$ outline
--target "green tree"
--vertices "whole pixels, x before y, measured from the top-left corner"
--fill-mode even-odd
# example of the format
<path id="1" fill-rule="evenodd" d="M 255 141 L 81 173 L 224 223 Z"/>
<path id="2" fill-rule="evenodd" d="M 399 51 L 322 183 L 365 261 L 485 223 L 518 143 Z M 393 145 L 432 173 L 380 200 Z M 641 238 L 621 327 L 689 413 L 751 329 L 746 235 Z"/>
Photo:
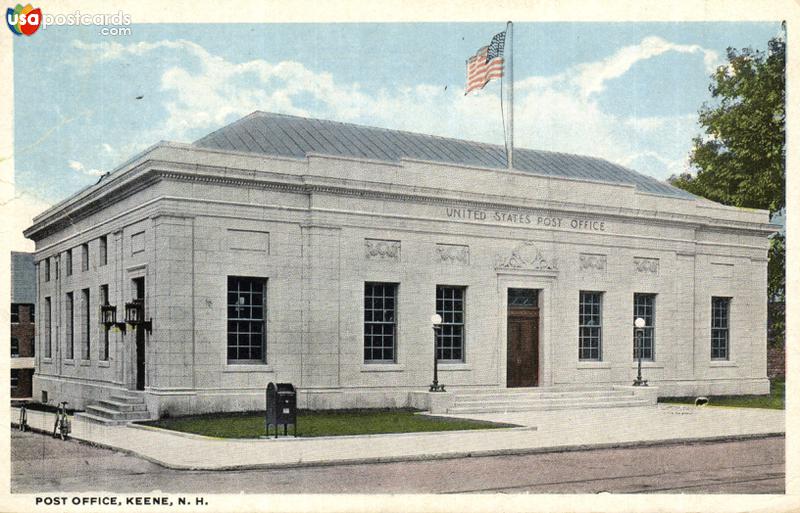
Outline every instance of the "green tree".
<path id="1" fill-rule="evenodd" d="M 728 64 L 719 67 L 711 77 L 712 81 L 709 88 L 714 103 L 705 102 L 699 111 L 699 122 L 705 133 L 694 138 L 690 161 L 697 174 L 685 173 L 669 178 L 670 183 L 697 195 L 728 205 L 768 210 L 771 218 L 785 209 L 785 40 L 777 36 L 769 41 L 767 51 L 727 48 Z M 776 234 L 771 240 L 769 255 L 768 290 L 773 339 L 775 343 L 783 343 L 784 317 L 782 307 L 785 295 L 785 234 Z"/>

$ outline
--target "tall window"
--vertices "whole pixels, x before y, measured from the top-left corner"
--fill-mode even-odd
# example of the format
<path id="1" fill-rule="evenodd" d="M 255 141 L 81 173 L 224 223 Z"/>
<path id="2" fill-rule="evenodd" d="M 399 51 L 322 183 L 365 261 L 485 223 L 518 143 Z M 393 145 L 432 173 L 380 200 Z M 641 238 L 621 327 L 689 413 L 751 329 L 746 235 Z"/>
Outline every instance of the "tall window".
<path id="1" fill-rule="evenodd" d="M 602 292 L 581 291 L 579 305 L 579 359 L 600 361 L 602 358 Z"/>
<path id="2" fill-rule="evenodd" d="M 72 291 L 66 294 L 65 308 L 66 322 L 66 345 L 67 343 L 65 359 L 74 359 L 74 297 Z"/>
<path id="3" fill-rule="evenodd" d="M 84 243 L 83 245 L 82 243 L 82 271 L 88 271 L 89 267 L 89 248 L 88 243 Z"/>
<path id="4" fill-rule="evenodd" d="M 395 345 L 397 324 L 396 315 L 397 284 L 389 283 L 369 283 L 365 284 L 364 295 L 364 362 L 394 362 L 396 357 Z"/>
<path id="5" fill-rule="evenodd" d="M 633 317 L 634 323 L 637 318 L 642 318 L 645 322 L 640 341 L 638 337 L 636 328 L 634 326 L 633 353 L 633 357 L 635 360 L 639 358 L 639 348 L 641 343 L 642 360 L 654 360 L 654 331 L 655 309 L 655 294 L 634 294 L 634 300 Z"/>
<path id="6" fill-rule="evenodd" d="M 100 360 L 108 360 L 109 354 L 109 329 L 102 329 L 102 334 L 103 338 L 100 355 Z M 108 285 L 100 285 L 100 301 L 102 305 L 109 305 L 109 294 Z"/>
<path id="7" fill-rule="evenodd" d="M 711 334 L 711 360 L 725 360 L 729 359 L 729 328 L 730 298 L 722 297 L 712 297 Z"/>
<path id="8" fill-rule="evenodd" d="M 90 289 L 82 289 L 82 304 L 83 308 L 82 315 L 83 327 L 81 353 L 81 360 L 90 360 L 90 336 L 91 332 L 90 311 Z"/>
<path id="9" fill-rule="evenodd" d="M 44 273 L 44 281 L 50 281 L 50 260 L 48 257 L 46 260 L 45 258 Z"/>
<path id="10" fill-rule="evenodd" d="M 66 253 L 65 258 L 65 275 L 70 276 L 73 272 L 73 256 L 72 249 L 68 249 Z"/>
<path id="11" fill-rule="evenodd" d="M 51 358 L 52 354 L 52 344 L 51 321 L 52 310 L 51 309 L 51 298 L 46 296 L 45 301 L 45 316 L 43 329 L 44 331 L 44 358 Z"/>
<path id="12" fill-rule="evenodd" d="M 107 264 L 107 236 L 104 235 L 99 238 L 99 265 L 102 266 Z"/>
<path id="13" fill-rule="evenodd" d="M 437 285 L 436 294 L 436 313 L 442 317 L 442 323 L 438 332 L 436 348 L 438 361 L 464 362 L 465 304 L 465 287 Z"/>
<path id="14" fill-rule="evenodd" d="M 29 318 L 31 323 L 35 323 L 35 304 L 30 304 L 29 307 Z"/>
<path id="15" fill-rule="evenodd" d="M 20 322 L 19 309 L 19 304 L 11 304 L 10 321 L 12 323 L 18 323 Z"/>
<path id="16" fill-rule="evenodd" d="M 265 361 L 265 324 L 266 302 L 266 279 L 260 278 L 234 277 L 230 276 L 228 280 L 228 332 L 227 355 L 228 362 L 235 363 L 260 363 Z"/>
<path id="17" fill-rule="evenodd" d="M 20 356 L 19 349 L 19 341 L 17 337 L 11 337 L 11 357 L 18 357 Z"/>
<path id="18" fill-rule="evenodd" d="M 11 369 L 11 373 L 10 386 L 12 391 L 16 391 L 18 387 L 20 371 L 20 369 Z"/>

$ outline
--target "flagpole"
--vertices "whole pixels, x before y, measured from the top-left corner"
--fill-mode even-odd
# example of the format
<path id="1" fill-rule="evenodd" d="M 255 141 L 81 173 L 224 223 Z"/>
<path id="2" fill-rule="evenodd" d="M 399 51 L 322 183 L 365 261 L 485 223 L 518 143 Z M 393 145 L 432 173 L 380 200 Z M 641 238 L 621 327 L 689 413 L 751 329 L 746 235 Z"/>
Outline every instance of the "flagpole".
<path id="1" fill-rule="evenodd" d="M 508 52 L 508 89 L 509 111 L 509 128 L 508 132 L 509 136 L 509 140 L 507 158 L 508 168 L 513 170 L 513 159 L 514 135 L 513 126 L 514 128 L 513 115 L 514 111 L 513 104 L 513 36 L 513 23 L 510 21 L 507 22 Z"/>

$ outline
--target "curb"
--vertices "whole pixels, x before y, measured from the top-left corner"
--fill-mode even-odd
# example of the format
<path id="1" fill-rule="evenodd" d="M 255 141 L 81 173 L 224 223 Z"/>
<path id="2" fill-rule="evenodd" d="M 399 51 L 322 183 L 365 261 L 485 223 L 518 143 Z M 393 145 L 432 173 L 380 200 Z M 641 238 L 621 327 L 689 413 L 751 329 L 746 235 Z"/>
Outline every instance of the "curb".
<path id="1" fill-rule="evenodd" d="M 215 471 L 285 469 L 296 468 L 342 466 L 405 462 L 435 461 L 479 457 L 510 456 L 616 449 L 657 447 L 661 446 L 718 443 L 773 438 L 785 438 L 785 432 L 769 432 L 763 433 L 687 438 L 678 438 L 638 442 L 614 442 L 599 444 L 586 444 L 544 447 L 471 451 L 466 452 L 386 457 L 356 458 L 337 460 L 301 461 L 289 463 L 275 463 L 232 465 L 209 467 L 198 465 L 186 465 L 174 464 L 138 453 L 134 451 L 105 444 L 71 437 L 70 440 L 131 455 L 171 470 L 217 472 Z M 31 430 L 49 436 L 49 433 L 35 429 Z"/>
<path id="2" fill-rule="evenodd" d="M 341 466 L 406 462 L 432 461 L 478 457 L 506 456 L 601 450 L 628 448 L 642 448 L 673 445 L 682 445 L 729 442 L 768 438 L 785 437 L 785 433 L 781 432 L 764 433 L 737 435 L 727 435 L 701 438 L 669 439 L 640 442 L 613 442 L 609 443 L 512 449 L 502 449 L 456 453 L 434 454 L 407 456 L 343 459 L 339 460 L 313 461 L 270 464 L 228 465 L 213 468 L 193 465 L 174 465 L 145 457 L 143 458 L 167 468 L 176 470 L 211 471 L 252 470 L 281 469 L 313 467 Z"/>

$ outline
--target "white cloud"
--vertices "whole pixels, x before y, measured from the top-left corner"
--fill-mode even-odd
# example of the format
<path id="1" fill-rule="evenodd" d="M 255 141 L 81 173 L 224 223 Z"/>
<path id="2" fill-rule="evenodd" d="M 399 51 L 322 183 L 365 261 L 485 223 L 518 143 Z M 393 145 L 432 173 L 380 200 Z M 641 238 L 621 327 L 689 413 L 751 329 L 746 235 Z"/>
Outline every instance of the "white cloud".
<path id="1" fill-rule="evenodd" d="M 95 169 L 88 169 L 80 162 L 73 160 L 69 160 L 68 165 L 70 169 L 88 176 L 102 176 L 105 172 Z"/>
<path id="2" fill-rule="evenodd" d="M 600 61 L 578 65 L 571 75 L 576 71 L 572 79 L 579 88 L 582 96 L 587 97 L 592 94 L 600 92 L 605 88 L 604 84 L 609 80 L 620 77 L 629 71 L 636 63 L 659 56 L 668 52 L 674 52 L 688 54 L 702 54 L 705 68 L 707 73 L 713 72 L 717 66 L 721 64 L 720 56 L 716 51 L 705 49 L 698 45 L 689 45 L 675 44 L 658 37 L 652 36 L 644 38 L 638 45 L 633 45 L 622 48 L 609 57 Z"/>
<path id="3" fill-rule="evenodd" d="M 339 83 L 330 73 L 312 71 L 301 63 L 292 61 L 272 63 L 260 59 L 237 63 L 212 54 L 196 43 L 184 40 L 165 40 L 125 45 L 117 42 L 90 44 L 74 41 L 73 46 L 100 60 L 107 60 L 149 56 L 154 52 L 178 52 L 181 64 L 168 66 L 161 74 L 160 87 L 165 94 L 166 119 L 146 134 L 135 134 L 137 151 L 160 139 L 188 140 L 256 110 L 261 110 L 355 122 L 502 144 L 503 138 L 497 84 L 466 98 L 461 91 L 426 84 L 367 93 L 356 84 Z M 692 134 L 684 133 L 694 121 L 694 115 L 652 118 L 626 117 L 604 111 L 595 100 L 607 82 L 628 73 L 635 64 L 670 52 L 701 55 L 707 72 L 720 63 L 717 52 L 694 45 L 676 44 L 651 35 L 635 45 L 624 47 L 601 61 L 578 64 L 557 75 L 546 77 L 529 77 L 515 82 L 515 142 L 518 147 L 529 147 L 599 156 L 616 162 L 643 164 L 641 170 L 664 178 L 681 166 Z M 685 141 L 686 149 L 672 149 L 668 156 L 659 146 L 664 137 Z M 75 161 L 75 170 L 87 174 L 93 173 Z"/>

